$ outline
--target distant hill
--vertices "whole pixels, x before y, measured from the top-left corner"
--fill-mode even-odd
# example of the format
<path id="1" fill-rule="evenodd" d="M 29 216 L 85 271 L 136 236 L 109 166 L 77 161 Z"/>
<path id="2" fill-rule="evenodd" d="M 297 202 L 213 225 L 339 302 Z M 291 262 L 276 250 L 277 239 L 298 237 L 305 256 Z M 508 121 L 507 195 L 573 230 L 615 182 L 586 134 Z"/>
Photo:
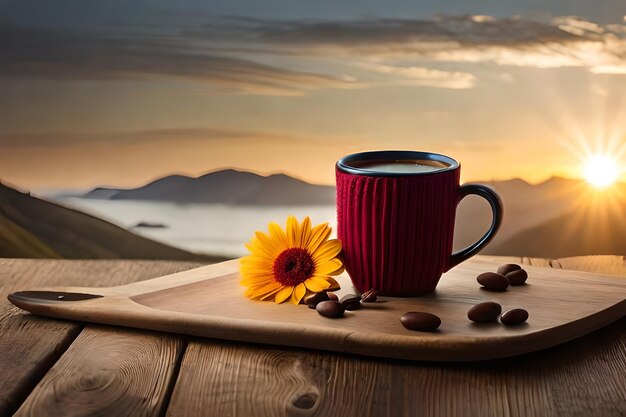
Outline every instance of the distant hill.
<path id="1" fill-rule="evenodd" d="M 528 229 L 499 244 L 494 246 L 493 251 L 503 255 L 521 255 L 535 257 L 545 257 L 556 258 L 587 255 L 604 254 L 626 255 L 626 206 L 619 210 L 605 210 L 594 207 L 571 211 L 554 219 Z"/>
<path id="2" fill-rule="evenodd" d="M 282 174 L 271 175 L 266 177 L 251 173 L 233 170 L 224 170 L 207 174 L 196 178 L 179 175 L 166 176 L 141 187 L 133 189 L 95 188 L 87 193 L 82 197 L 116 200 L 142 200 L 163 201 L 179 203 L 209 203 L 222 204 L 271 205 L 322 205 L 329 204 L 334 205 L 335 199 L 335 188 L 330 186 L 313 185 Z"/>
<path id="3" fill-rule="evenodd" d="M 39 258 L 60 258 L 81 259 L 94 258 L 117 259 L 157 259 L 202 261 L 207 262 L 223 260 L 221 258 L 197 255 L 138 236 L 124 229 L 90 215 L 43 200 L 21 192 L 0 183 L 0 257 Z"/>
<path id="4" fill-rule="evenodd" d="M 481 253 L 493 255 L 503 255 L 549 257 L 562 257 L 597 254 L 626 255 L 626 184 L 617 184 L 605 193 L 594 190 L 583 181 L 554 177 L 542 183 L 533 186 L 520 180 L 484 182 L 496 189 L 503 199 L 505 207 L 503 224 L 500 231 L 493 240 Z M 455 241 L 463 243 L 456 246 L 465 246 L 487 229 L 490 221 L 489 207 L 476 199 L 461 207 L 457 216 L 457 220 Z M 468 217 L 473 221 L 467 222 Z"/>
<path id="5" fill-rule="evenodd" d="M 579 197 L 588 187 L 583 181 L 553 177 L 543 183 L 532 185 L 520 179 L 501 181 L 491 181 L 479 182 L 490 186 L 498 192 L 504 203 L 504 217 L 501 229 L 492 242 L 484 251 L 488 254 L 498 254 L 494 251 L 498 244 L 507 240 L 522 231 L 540 224 L 572 210 Z M 478 236 L 488 228 L 491 220 L 491 215 L 487 203 L 480 198 L 470 196 L 463 200 L 457 214 L 456 232 L 455 240 L 460 246 L 464 246 L 476 240 Z"/>
<path id="6" fill-rule="evenodd" d="M 584 181 L 555 177 L 534 186 L 520 179 L 481 182 L 494 188 L 502 197 L 505 207 L 502 227 L 492 242 L 483 250 L 482 254 L 532 256 L 556 256 L 560 257 L 591 254 L 609 254 L 626 255 L 626 234 L 624 230 L 625 219 L 617 213 L 626 212 L 626 184 L 618 184 L 605 192 L 606 196 L 624 196 L 618 201 L 596 201 L 596 208 L 592 210 L 592 201 L 603 193 L 596 192 Z M 144 200 L 192 203 L 242 204 L 263 206 L 282 205 L 335 205 L 335 187 L 314 185 L 281 174 L 264 177 L 251 173 L 232 170 L 225 170 L 204 175 L 197 178 L 175 175 L 162 178 L 136 189 L 96 188 L 83 197 L 117 200 Z M 476 241 L 489 226 L 491 215 L 487 203 L 479 197 L 471 196 L 462 201 L 458 211 L 455 229 L 455 248 L 464 247 Z M 595 224 L 598 210 L 612 206 L 615 213 L 604 217 L 604 225 Z M 565 235 L 564 231 L 573 224 L 579 225 L 573 235 Z"/>

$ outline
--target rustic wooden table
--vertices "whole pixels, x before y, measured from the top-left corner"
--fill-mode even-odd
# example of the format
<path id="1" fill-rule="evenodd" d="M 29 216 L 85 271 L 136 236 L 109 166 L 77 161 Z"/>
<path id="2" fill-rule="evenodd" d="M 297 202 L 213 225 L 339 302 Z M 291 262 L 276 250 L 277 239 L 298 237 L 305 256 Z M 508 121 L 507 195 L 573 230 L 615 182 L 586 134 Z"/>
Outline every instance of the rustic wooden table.
<path id="1" fill-rule="evenodd" d="M 193 268 L 199 264 L 152 261 L 0 260 L 0 415 L 37 416 L 297 416 L 512 416 L 626 416 L 626 318 L 582 338 L 551 349 L 511 359 L 467 364 L 421 363 L 360 357 L 343 354 L 193 338 L 155 332 L 63 321 L 36 317 L 13 307 L 5 298 L 9 292 L 40 286 L 74 285 L 87 286 L 113 286 Z M 626 262 L 622 256 L 598 256 L 553 260 L 520 258 L 497 258 L 503 260 L 626 276 Z"/>

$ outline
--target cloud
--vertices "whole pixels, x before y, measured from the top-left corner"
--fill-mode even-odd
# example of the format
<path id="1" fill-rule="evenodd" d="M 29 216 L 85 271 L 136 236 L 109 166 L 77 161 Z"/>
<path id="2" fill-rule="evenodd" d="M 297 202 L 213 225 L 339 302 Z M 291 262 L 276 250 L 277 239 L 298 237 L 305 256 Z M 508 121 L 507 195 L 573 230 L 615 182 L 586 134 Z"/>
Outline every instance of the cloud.
<path id="1" fill-rule="evenodd" d="M 481 15 L 439 16 L 429 20 L 409 19 L 382 19 L 327 21 L 292 20 L 284 21 L 232 17 L 219 19 L 209 18 L 204 23 L 172 24 L 159 27 L 126 26 L 107 33 L 84 29 L 78 30 L 22 27 L 0 22 L 0 76 L 45 78 L 65 80 L 181 80 L 195 83 L 215 94 L 303 95 L 319 89 L 349 89 L 388 86 L 429 87 L 452 89 L 469 89 L 477 83 L 471 65 L 485 63 L 508 67 L 518 66 L 540 68 L 583 67 L 595 74 L 626 74 L 626 24 L 601 25 L 578 17 L 557 17 L 536 21 L 516 17 L 498 18 Z"/>
<path id="2" fill-rule="evenodd" d="M 207 24 L 205 34 L 215 37 L 237 38 L 241 40 L 263 43 L 282 44 L 315 45 L 375 48 L 379 46 L 386 47 L 393 45 L 410 45 L 416 42 L 441 43 L 453 42 L 467 45 L 474 44 L 498 44 L 502 45 L 525 44 L 550 40 L 574 40 L 575 36 L 553 25 L 513 17 L 497 19 L 489 16 L 468 16 L 438 16 L 431 20 L 405 19 L 378 19 L 347 21 L 276 21 L 233 17 L 228 20 L 214 21 Z"/>
<path id="3" fill-rule="evenodd" d="M 453 89 L 462 89 L 473 88 L 475 81 L 475 77 L 469 73 L 445 71 L 421 67 L 409 66 L 398 66 L 379 64 L 364 64 L 363 67 L 376 72 L 389 75 L 394 75 L 395 77 L 385 83 L 386 85 L 393 84 L 411 86 L 424 86 Z"/>
<path id="4" fill-rule="evenodd" d="M 250 44 L 262 44 L 265 49 L 271 44 L 290 53 L 297 50 L 302 54 L 334 54 L 354 59 L 371 58 L 426 62 L 473 63 L 491 62 L 499 65 L 543 68 L 584 67 L 595 73 L 622 74 L 626 66 L 626 25 L 616 24 L 602 25 L 577 17 L 557 17 L 544 21 L 533 21 L 518 17 L 496 18 L 489 16 L 439 16 L 431 20 L 403 19 L 376 19 L 353 21 L 274 21 L 251 19 L 233 18 L 227 22 L 212 22 L 205 27 L 205 31 L 195 32 L 196 36 L 218 39 L 228 39 Z"/>
<path id="5" fill-rule="evenodd" d="M 292 70 L 260 63 L 250 59 L 216 54 L 209 49 L 194 47 L 189 41 L 176 36 L 167 36 L 150 33 L 120 33 L 115 36 L 96 33 L 56 29 L 23 28 L 5 24 L 0 29 L 0 75 L 16 77 L 31 77 L 79 80 L 104 80 L 117 79 L 124 80 L 176 79 L 211 84 L 219 93 L 244 93 L 278 95 L 301 95 L 308 91 L 323 88 L 352 88 L 352 81 L 344 76 Z"/>
<path id="6" fill-rule="evenodd" d="M 201 141 L 243 139 L 253 138 L 262 140 L 277 139 L 294 139 L 294 138 L 274 133 L 264 132 L 215 128 L 174 128 L 170 129 L 156 129 L 102 132 L 51 132 L 0 134 L 0 149 L 36 148 L 54 147 L 86 143 L 99 143 L 108 144 L 112 146 L 126 144 L 149 143 L 184 140 L 191 141 Z"/>

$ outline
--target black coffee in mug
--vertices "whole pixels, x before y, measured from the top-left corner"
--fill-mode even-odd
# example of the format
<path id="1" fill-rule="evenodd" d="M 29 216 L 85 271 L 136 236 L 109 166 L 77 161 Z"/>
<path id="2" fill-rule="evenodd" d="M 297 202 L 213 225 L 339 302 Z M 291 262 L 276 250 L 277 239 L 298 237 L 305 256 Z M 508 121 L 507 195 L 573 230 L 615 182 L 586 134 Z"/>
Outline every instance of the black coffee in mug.
<path id="1" fill-rule="evenodd" d="M 399 174 L 422 173 L 433 172 L 445 169 L 451 166 L 441 161 L 423 160 L 372 160 L 368 161 L 357 161 L 350 163 L 350 167 L 366 171 L 372 171 L 382 173 Z"/>

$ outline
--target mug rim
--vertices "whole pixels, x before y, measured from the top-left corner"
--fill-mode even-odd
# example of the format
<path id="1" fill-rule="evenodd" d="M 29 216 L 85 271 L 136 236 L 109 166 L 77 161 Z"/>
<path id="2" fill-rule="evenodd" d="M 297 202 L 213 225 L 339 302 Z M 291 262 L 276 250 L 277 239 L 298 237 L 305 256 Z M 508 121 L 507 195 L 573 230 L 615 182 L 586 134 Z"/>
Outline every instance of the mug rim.
<path id="1" fill-rule="evenodd" d="M 459 163 L 451 157 L 436 153 L 422 151 L 400 150 L 383 150 L 381 151 L 369 151 L 356 153 L 345 156 L 338 160 L 336 164 L 337 169 L 343 172 L 351 174 L 378 177 L 409 177 L 430 175 L 453 170 L 459 168 Z M 379 160 L 401 160 L 403 159 L 417 159 L 440 162 L 449 165 L 448 167 L 443 167 L 439 169 L 423 172 L 385 172 L 369 169 L 357 168 L 349 165 L 350 162 L 358 161 Z"/>

